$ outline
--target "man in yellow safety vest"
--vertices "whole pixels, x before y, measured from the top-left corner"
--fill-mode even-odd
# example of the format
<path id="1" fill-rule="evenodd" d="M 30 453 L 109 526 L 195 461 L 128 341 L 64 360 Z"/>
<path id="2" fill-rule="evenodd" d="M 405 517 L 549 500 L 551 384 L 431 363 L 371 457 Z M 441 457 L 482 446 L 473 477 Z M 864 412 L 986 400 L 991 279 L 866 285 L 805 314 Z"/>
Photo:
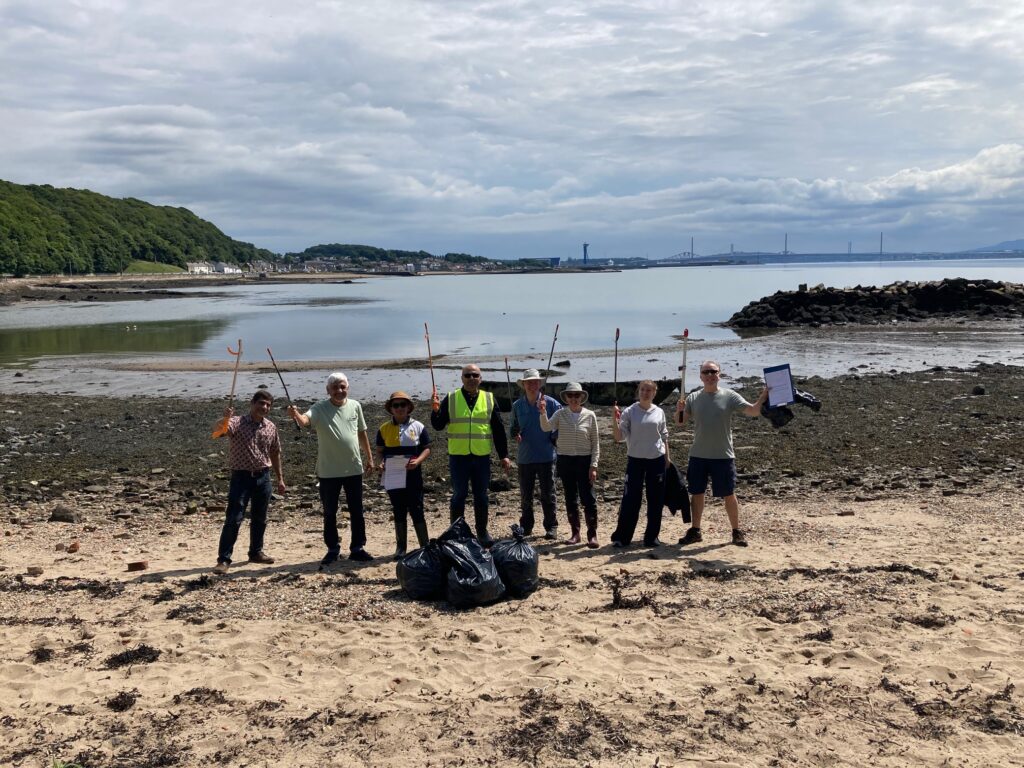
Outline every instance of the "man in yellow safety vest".
<path id="1" fill-rule="evenodd" d="M 432 401 L 431 423 L 435 430 L 448 429 L 448 450 L 452 492 L 450 503 L 450 517 L 452 521 L 463 515 L 470 486 L 472 487 L 476 535 L 483 545 L 489 547 L 493 542 L 488 531 L 488 490 L 491 468 L 490 459 L 492 448 L 496 451 L 506 473 L 511 467 L 504 424 L 492 393 L 480 389 L 482 377 L 480 367 L 470 363 L 462 369 L 462 387 L 439 400 L 435 392 Z"/>

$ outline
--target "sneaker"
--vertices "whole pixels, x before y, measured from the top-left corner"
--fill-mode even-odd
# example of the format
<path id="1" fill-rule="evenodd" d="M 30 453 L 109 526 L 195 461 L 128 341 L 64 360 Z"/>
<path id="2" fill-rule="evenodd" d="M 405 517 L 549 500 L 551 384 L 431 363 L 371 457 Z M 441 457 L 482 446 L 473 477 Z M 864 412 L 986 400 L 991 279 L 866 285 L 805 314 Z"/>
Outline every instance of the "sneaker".
<path id="1" fill-rule="evenodd" d="M 329 551 L 322 559 L 320 563 L 320 567 L 323 568 L 331 565 L 337 562 L 339 558 L 339 554 L 337 552 L 333 552 Z"/>
<path id="2" fill-rule="evenodd" d="M 366 562 L 371 561 L 374 559 L 365 549 L 361 548 L 350 552 L 349 560 Z"/>
<path id="3" fill-rule="evenodd" d="M 275 562 L 274 558 L 266 555 L 262 550 L 249 556 L 249 563 L 265 564 L 269 565 Z"/>
<path id="4" fill-rule="evenodd" d="M 687 545 L 700 542 L 702 541 L 702 533 L 700 529 L 691 527 L 687 531 L 684 536 L 678 540 L 678 544 L 683 545 Z"/>
<path id="5" fill-rule="evenodd" d="M 742 547 L 747 547 L 748 545 L 744 532 L 740 529 L 733 529 L 732 534 L 732 544 Z"/>
<path id="6" fill-rule="evenodd" d="M 599 544 L 596 536 L 588 537 L 587 544 L 587 548 L 595 549 L 599 547 Z"/>
<path id="7" fill-rule="evenodd" d="M 219 575 L 223 575 L 227 573 L 229 569 L 229 563 L 225 561 L 217 563 L 213 569 L 213 573 Z"/>
<path id="8" fill-rule="evenodd" d="M 553 540 L 557 538 L 557 527 L 553 527 L 545 529 L 545 533 L 544 538 L 548 540 Z"/>

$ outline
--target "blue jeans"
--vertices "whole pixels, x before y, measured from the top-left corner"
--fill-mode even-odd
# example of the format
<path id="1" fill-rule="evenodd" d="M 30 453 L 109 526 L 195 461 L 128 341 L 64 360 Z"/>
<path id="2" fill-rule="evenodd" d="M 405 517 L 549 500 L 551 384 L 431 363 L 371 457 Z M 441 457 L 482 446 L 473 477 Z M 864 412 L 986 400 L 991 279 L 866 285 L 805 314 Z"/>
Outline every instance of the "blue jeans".
<path id="1" fill-rule="evenodd" d="M 323 509 L 323 538 L 329 555 L 336 558 L 340 552 L 340 543 L 337 524 L 337 515 L 341 490 L 344 489 L 347 504 L 350 516 L 350 551 L 354 552 L 363 548 L 366 543 L 365 526 L 362 497 L 363 492 L 362 475 L 330 478 L 319 478 L 319 493 Z"/>
<path id="2" fill-rule="evenodd" d="M 631 542 L 639 517 L 643 493 L 646 487 L 647 503 L 647 523 L 643 538 L 646 545 L 654 542 L 660 533 L 665 487 L 666 460 L 663 455 L 653 459 L 644 459 L 631 457 L 627 458 L 626 479 L 616 531 L 611 535 L 611 540 L 626 544 Z"/>
<path id="3" fill-rule="evenodd" d="M 452 494 L 450 502 L 450 518 L 453 522 L 458 518 L 464 516 L 470 485 L 472 488 L 474 513 L 477 538 L 483 541 L 488 538 L 488 495 L 490 476 L 490 456 L 462 455 L 449 455 L 449 465 L 452 488 Z"/>
<path id="4" fill-rule="evenodd" d="M 245 470 L 232 470 L 231 474 L 226 515 L 219 542 L 217 562 L 232 563 L 232 554 L 244 516 L 246 507 L 251 503 L 251 513 L 249 555 L 250 557 L 262 551 L 264 543 L 264 535 L 267 523 L 267 512 L 272 494 L 270 470 L 266 469 L 259 473 L 255 473 Z"/>
<path id="5" fill-rule="evenodd" d="M 545 531 L 555 528 L 557 524 L 555 509 L 554 462 L 524 463 L 518 465 L 521 499 L 521 513 L 520 524 L 528 533 L 532 531 L 534 524 L 533 498 L 535 486 L 539 480 L 540 498 L 540 503 L 543 514 L 543 524 Z"/>

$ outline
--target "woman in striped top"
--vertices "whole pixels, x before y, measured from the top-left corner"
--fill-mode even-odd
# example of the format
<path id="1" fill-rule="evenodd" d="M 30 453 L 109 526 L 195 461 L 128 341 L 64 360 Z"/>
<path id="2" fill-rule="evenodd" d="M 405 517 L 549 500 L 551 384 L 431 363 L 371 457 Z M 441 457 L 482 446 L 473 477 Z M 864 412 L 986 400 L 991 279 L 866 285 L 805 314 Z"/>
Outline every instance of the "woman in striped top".
<path id="1" fill-rule="evenodd" d="M 538 407 L 541 429 L 547 432 L 557 431 L 557 456 L 556 471 L 562 482 L 571 535 L 566 544 L 581 544 L 578 499 L 582 501 L 587 529 L 587 547 L 597 549 L 597 509 L 593 486 L 596 481 L 600 451 L 598 425 L 595 413 L 591 410 L 581 407 L 588 401 L 588 393 L 584 391 L 579 383 L 570 383 L 560 394 L 560 398 L 568 407 L 556 411 L 549 421 L 543 403 Z"/>

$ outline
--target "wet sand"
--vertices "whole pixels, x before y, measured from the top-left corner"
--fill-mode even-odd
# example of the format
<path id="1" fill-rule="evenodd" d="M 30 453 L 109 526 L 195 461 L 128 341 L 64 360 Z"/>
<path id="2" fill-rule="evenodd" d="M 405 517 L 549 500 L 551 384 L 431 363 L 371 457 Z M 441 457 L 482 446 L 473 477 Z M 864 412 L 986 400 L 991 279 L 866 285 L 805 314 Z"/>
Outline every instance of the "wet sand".
<path id="1" fill-rule="evenodd" d="M 801 381 L 825 403 L 820 413 L 798 408 L 792 424 L 776 430 L 764 419 L 735 419 L 743 523 L 752 543 L 746 550 L 730 546 L 722 505 L 709 503 L 702 545 L 613 550 L 607 544 L 621 491 L 623 449 L 609 442 L 608 409 L 598 409 L 604 434 L 598 491 L 601 548 L 593 551 L 537 539 L 542 588 L 529 598 L 465 612 L 403 597 L 388 559 L 316 572 L 322 546 L 312 466 L 316 440 L 284 428 L 288 493 L 273 506 L 266 547 L 278 560 L 273 566 L 235 565 L 225 578 L 210 578 L 226 489 L 223 446 L 208 437 L 223 402 L 213 399 L 2 394 L 2 559 L 0 567 L 0 721 L 6 726 L 0 764 L 35 767 L 60 759 L 88 766 L 319 765 L 788 766 L 1024 765 L 1024 536 L 1019 532 L 1024 472 L 1024 368 L 986 364 L 905 374 L 846 375 Z M 447 521 L 444 440 L 427 464 L 428 523 L 435 536 Z M 379 556 L 393 548 L 389 508 L 383 492 L 367 489 L 369 550 Z M 519 515 L 515 478 L 509 490 L 493 490 L 495 533 Z M 680 519 L 666 516 L 661 539 L 672 543 L 685 531 Z M 58 504 L 84 516 L 78 523 L 46 522 Z M 682 456 L 692 436 L 673 427 L 672 452 Z M 373 427 L 385 417 L 378 403 L 366 402 Z M 129 574 L 127 562 L 147 559 L 148 570 Z M 245 553 L 245 527 L 235 554 Z"/>
<path id="2" fill-rule="evenodd" d="M 702 359 L 712 358 L 721 362 L 725 382 L 760 376 L 765 367 L 789 362 L 796 377 L 834 377 L 854 371 L 867 374 L 920 371 L 934 366 L 955 367 L 985 363 L 1024 364 L 1024 326 L 1019 321 L 933 325 L 911 324 L 894 327 L 841 328 L 786 331 L 747 338 L 705 340 L 695 336 L 688 343 L 687 389 L 699 386 L 697 370 Z M 234 366 L 231 360 L 214 361 L 175 357 L 91 356 L 87 358 L 42 358 L 26 368 L 0 368 L 0 391 L 13 394 L 56 393 L 79 396 L 101 395 L 118 397 L 147 396 L 203 398 L 226 396 Z M 333 371 L 345 371 L 352 384 L 353 396 L 381 401 L 398 388 L 420 398 L 430 397 L 431 375 L 425 355 L 422 359 L 278 361 L 292 398 L 317 398 L 323 391 L 325 378 Z M 683 351 L 680 344 L 619 351 L 618 381 L 677 379 Z M 613 349 L 580 351 L 556 350 L 554 362 L 569 360 L 570 367 L 556 368 L 551 381 L 612 381 L 615 369 Z M 459 387 L 459 370 L 467 361 L 481 365 L 486 379 L 505 382 L 504 357 L 447 355 L 435 358 L 435 379 L 440 392 Z M 279 396 L 283 394 L 269 359 L 243 362 L 236 390 L 248 393 L 263 385 Z M 513 385 L 525 368 L 547 366 L 547 354 L 509 358 Z"/>

